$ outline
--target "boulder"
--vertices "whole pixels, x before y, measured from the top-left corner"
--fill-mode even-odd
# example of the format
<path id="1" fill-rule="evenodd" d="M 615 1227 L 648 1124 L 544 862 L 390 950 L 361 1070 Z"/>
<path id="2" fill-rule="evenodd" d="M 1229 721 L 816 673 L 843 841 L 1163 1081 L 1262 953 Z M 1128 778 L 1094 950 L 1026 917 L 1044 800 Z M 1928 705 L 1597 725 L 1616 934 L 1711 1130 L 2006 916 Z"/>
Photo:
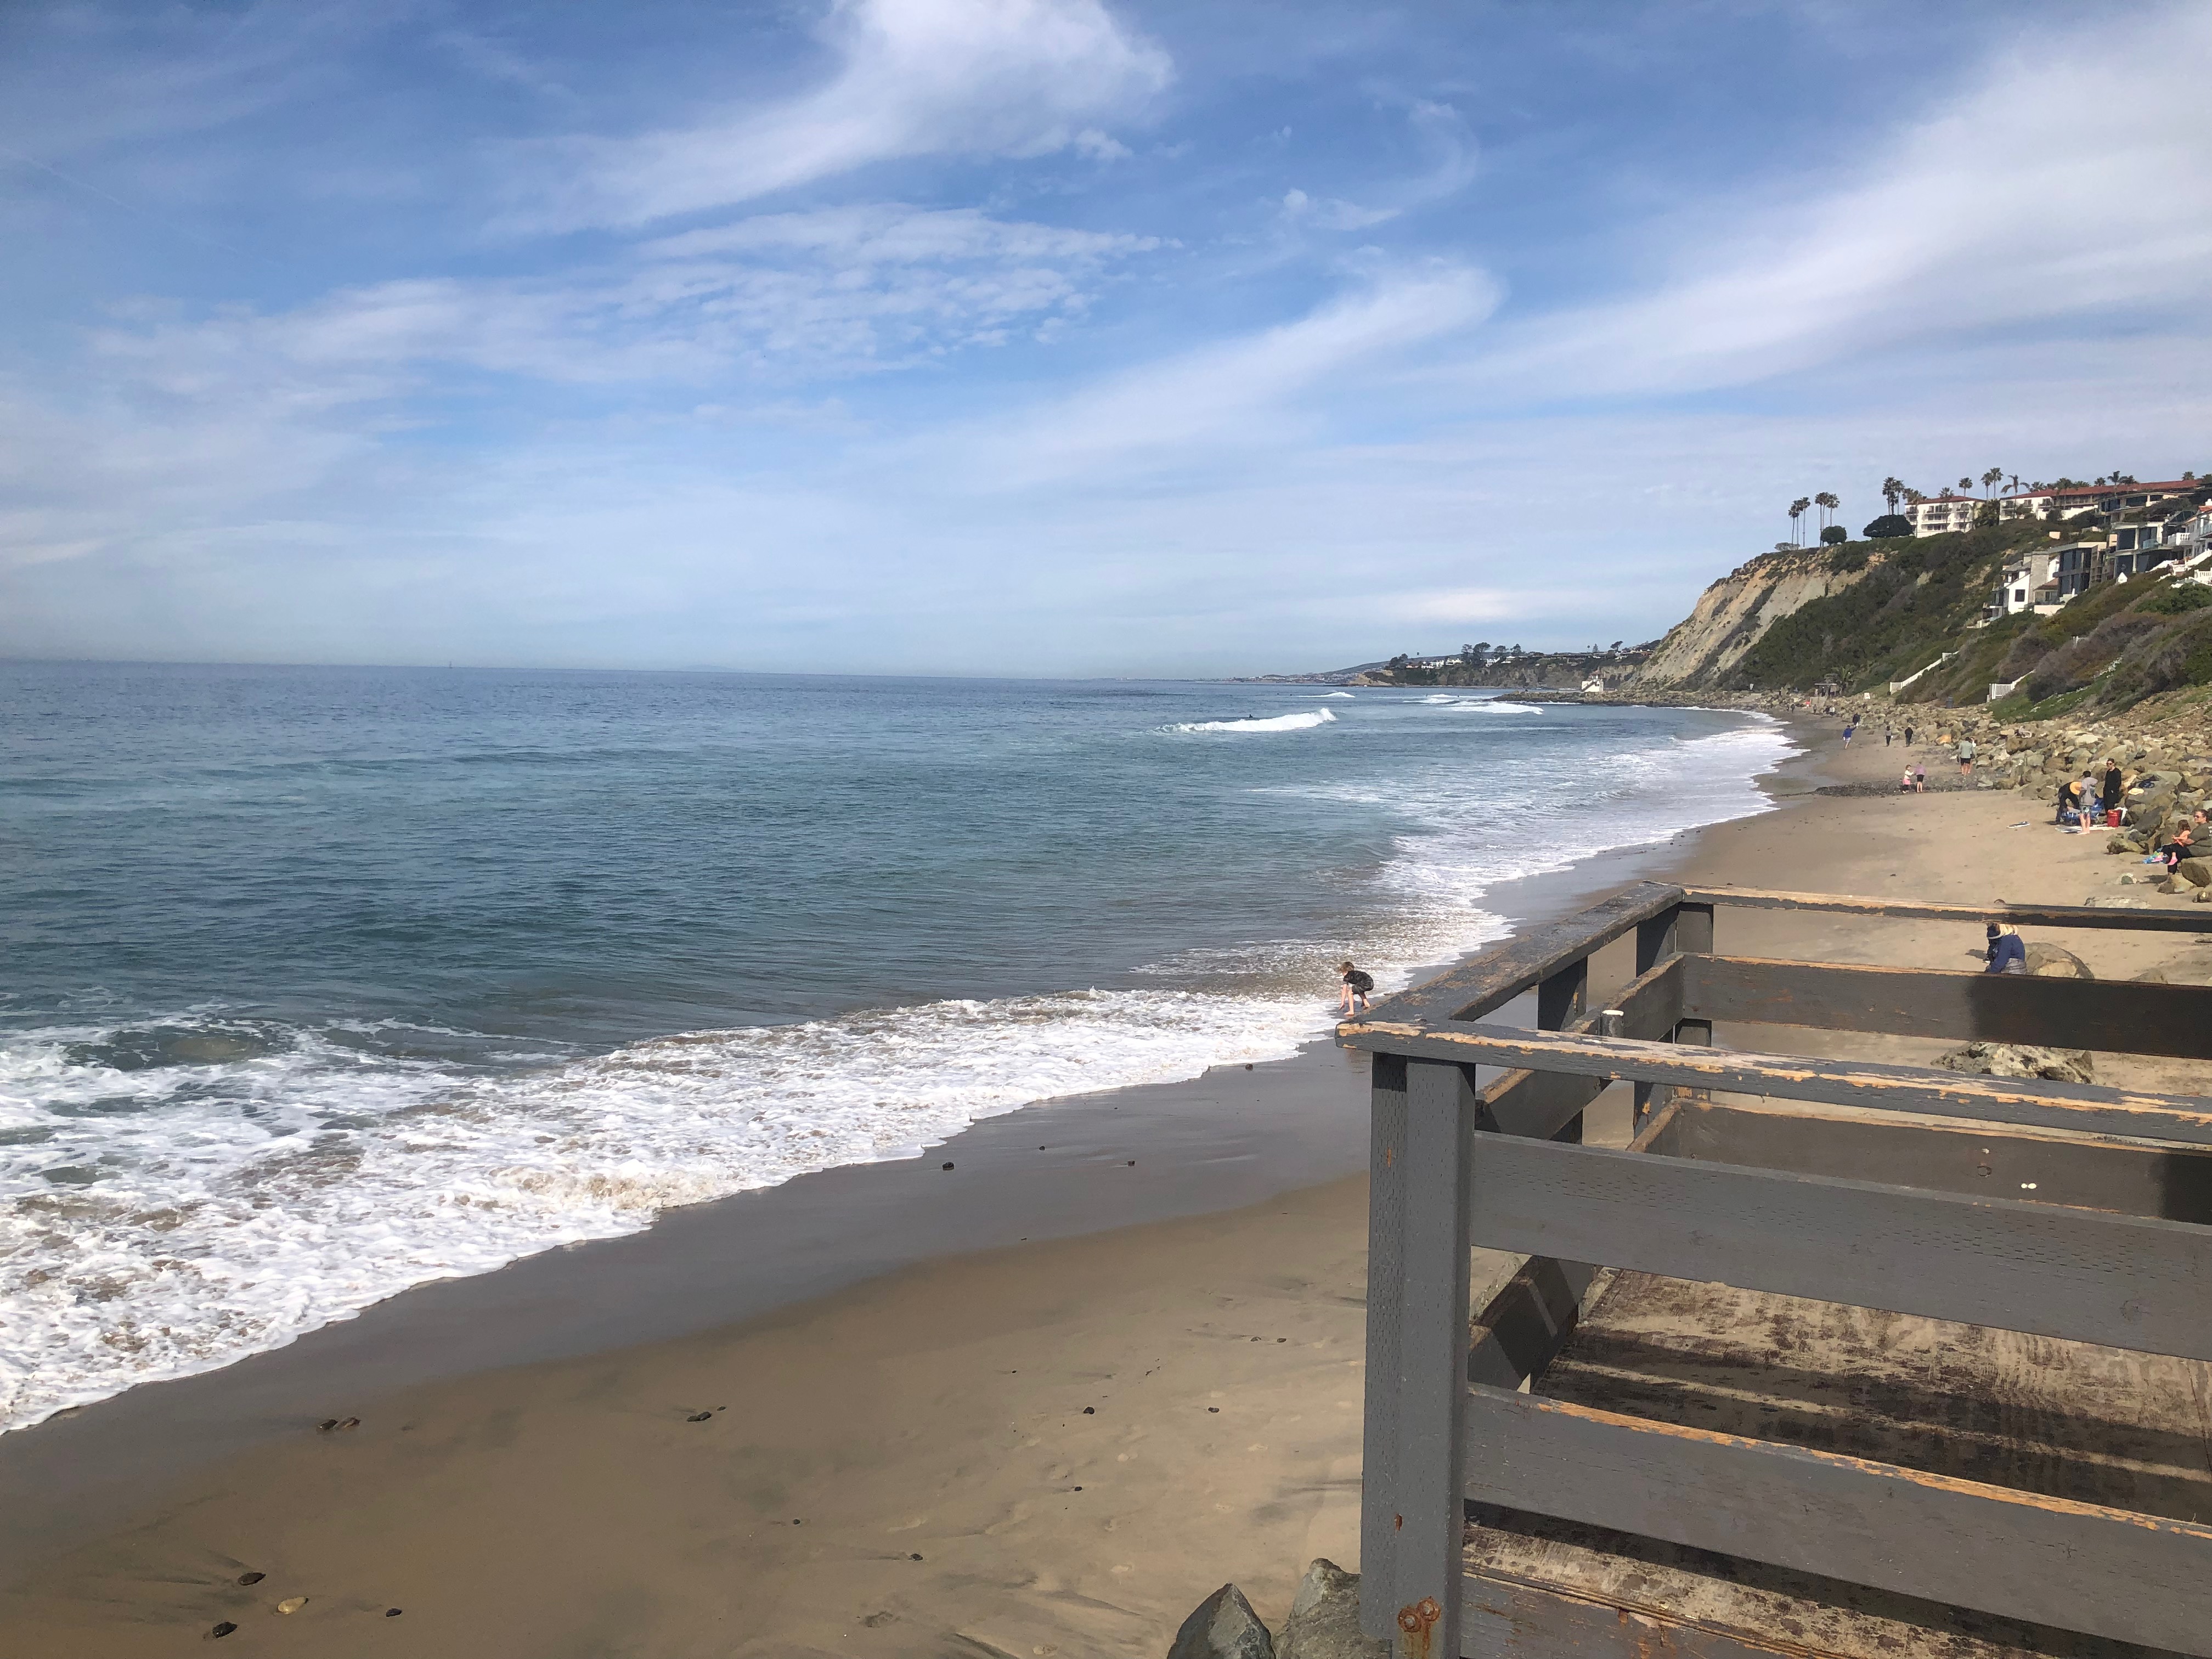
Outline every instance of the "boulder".
<path id="1" fill-rule="evenodd" d="M 2108 838 L 2106 850 L 2107 854 L 2124 854 L 2135 850 L 2129 838 L 2125 835 L 2115 833 Z"/>
<path id="2" fill-rule="evenodd" d="M 2164 984 L 2170 982 L 2166 974 L 2160 970 L 2151 969 L 2136 976 L 2133 982 Z"/>
<path id="3" fill-rule="evenodd" d="M 2084 1084 L 2094 1082 L 2090 1053 L 2027 1045 L 1976 1042 L 1938 1056 L 1936 1064 L 1958 1073 L 2014 1079 L 2038 1079 Z"/>
<path id="4" fill-rule="evenodd" d="M 2176 878 L 2194 887 L 2203 888 L 2212 884 L 2212 863 L 2199 858 L 2189 858 L 2179 860 L 2173 872 Z"/>
<path id="5" fill-rule="evenodd" d="M 2077 956 L 2059 947 L 2039 943 L 2027 946 L 2026 963 L 2029 974 L 2037 976 L 2094 979 L 2095 975 Z"/>
<path id="6" fill-rule="evenodd" d="M 1228 1583 L 1203 1601 L 1181 1626 L 1167 1659 L 1275 1659 L 1272 1638 L 1239 1589 Z"/>
<path id="7" fill-rule="evenodd" d="M 1277 1650 L 1278 1659 L 1389 1659 L 1391 1643 L 1363 1636 L 1358 1620 L 1359 1575 L 1346 1571 L 1324 1558 L 1311 1561 L 1296 1592 Z"/>

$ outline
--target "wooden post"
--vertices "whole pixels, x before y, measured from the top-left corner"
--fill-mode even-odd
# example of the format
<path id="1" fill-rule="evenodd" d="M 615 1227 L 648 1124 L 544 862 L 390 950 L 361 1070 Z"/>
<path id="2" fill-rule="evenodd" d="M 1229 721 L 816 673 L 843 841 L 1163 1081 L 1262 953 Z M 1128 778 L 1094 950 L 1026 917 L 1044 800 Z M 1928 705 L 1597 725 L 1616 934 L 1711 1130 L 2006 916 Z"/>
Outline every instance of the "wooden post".
<path id="1" fill-rule="evenodd" d="M 1538 988 L 1537 1023 L 1540 1029 L 1557 1030 L 1582 1018 L 1586 1010 L 1589 975 L 1589 958 L 1585 956 L 1569 963 L 1540 982 Z M 1583 1115 L 1577 1111 L 1551 1139 L 1579 1145 L 1583 1136 Z"/>
<path id="2" fill-rule="evenodd" d="M 1713 905 L 1685 902 L 1677 908 L 1676 943 L 1678 950 L 1684 952 L 1710 954 L 1714 951 L 1715 913 Z M 1685 1020 L 1678 1027 L 1674 1041 L 1709 1047 L 1712 1042 L 1712 1026 L 1709 1020 Z"/>
<path id="3" fill-rule="evenodd" d="M 1361 1532 L 1361 1626 L 1370 1638 L 1389 1638 L 1395 1634 L 1395 1565 L 1397 1545 L 1394 1519 L 1399 1509 L 1396 1469 L 1407 1179 L 1407 1062 L 1399 1055 L 1378 1053 L 1373 1056 L 1370 1080 L 1370 1178 Z"/>
<path id="4" fill-rule="evenodd" d="M 1455 1065 L 1408 1061 L 1405 1069 L 1402 1135 L 1393 1150 L 1377 1135 L 1388 1182 L 1371 1194 L 1367 1487 L 1363 1509 L 1362 1628 L 1393 1640 L 1401 1659 L 1449 1659 L 1458 1653 L 1465 1478 L 1465 1411 L 1470 1316 L 1468 1191 L 1477 1097 L 1466 1068 Z M 1398 1293 L 1395 1306 L 1378 1306 L 1377 1244 L 1383 1243 L 1385 1197 L 1397 1208 Z M 1390 1423 L 1378 1422 L 1377 1385 L 1391 1383 Z M 1375 1368 L 1391 1346 L 1397 1351 L 1391 1371 Z M 1378 1462 L 1376 1441 L 1387 1433 L 1391 1444 Z M 1395 1327 L 1395 1344 L 1382 1328 Z"/>
<path id="5" fill-rule="evenodd" d="M 1679 921 L 1682 907 L 1678 905 L 1638 926 L 1636 939 L 1636 973 L 1639 978 L 1679 951 Z M 1633 1084 L 1632 1128 L 1641 1129 L 1652 1112 L 1665 1103 L 1668 1091 L 1666 1085 L 1638 1081 Z M 1705 925 L 1710 931 L 1711 908 L 1705 906 Z"/>

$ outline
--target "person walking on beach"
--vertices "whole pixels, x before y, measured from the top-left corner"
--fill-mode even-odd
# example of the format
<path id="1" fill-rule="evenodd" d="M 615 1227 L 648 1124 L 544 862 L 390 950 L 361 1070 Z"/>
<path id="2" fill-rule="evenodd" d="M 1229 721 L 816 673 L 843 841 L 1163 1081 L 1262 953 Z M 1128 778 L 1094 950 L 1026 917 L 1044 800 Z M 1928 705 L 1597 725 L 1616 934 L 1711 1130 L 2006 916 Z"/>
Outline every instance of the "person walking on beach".
<path id="1" fill-rule="evenodd" d="M 1958 742 L 1955 751 L 1962 777 L 1970 776 L 1977 751 L 1976 745 L 1971 738 L 1962 736 Z"/>
<path id="2" fill-rule="evenodd" d="M 1340 963 L 1340 1010 L 1346 1015 L 1366 1012 L 1374 984 L 1373 977 L 1348 960 Z"/>
<path id="3" fill-rule="evenodd" d="M 1886 724 L 1883 731 L 1885 747 L 1891 746 L 1893 735 L 1892 728 Z"/>
<path id="4" fill-rule="evenodd" d="M 1844 747 L 1848 750 L 1856 730 L 1856 723 L 1847 723 L 1843 734 L 1843 740 Z"/>
<path id="5" fill-rule="evenodd" d="M 1914 738 L 1914 728 L 1910 723 L 1905 726 L 1903 737 L 1905 746 L 1909 749 L 1912 744 Z"/>

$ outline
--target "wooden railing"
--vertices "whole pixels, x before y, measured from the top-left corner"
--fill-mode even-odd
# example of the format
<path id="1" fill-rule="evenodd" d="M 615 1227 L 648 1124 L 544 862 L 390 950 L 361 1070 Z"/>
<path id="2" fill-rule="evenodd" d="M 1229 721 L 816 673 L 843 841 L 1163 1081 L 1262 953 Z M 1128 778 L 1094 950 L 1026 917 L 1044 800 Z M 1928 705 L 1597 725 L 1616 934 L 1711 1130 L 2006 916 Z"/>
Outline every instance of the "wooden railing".
<path id="1" fill-rule="evenodd" d="M 1716 1022 L 1765 1024 L 2212 1059 L 2212 992 L 2195 987 L 1810 963 L 1717 955 L 1715 913 L 1730 907 L 2078 928 L 2212 933 L 2208 913 L 2025 906 L 1979 908 L 1644 883 L 1559 924 L 1529 932 L 1340 1028 L 1344 1042 L 1373 1054 L 1362 1625 L 1420 1659 L 1469 1652 L 1460 1618 L 1463 1526 L 1469 1501 L 1616 1529 L 1949 1604 L 2188 1654 L 2212 1655 L 2212 1528 L 1592 1409 L 1519 1391 L 1569 1340 L 1580 1298 L 1605 1267 L 2200 1360 L 2212 1354 L 2212 1100 L 1711 1048 Z M 1761 1113 L 1757 1133 L 1788 1143 L 1695 1158 L 1582 1146 L 1583 1111 L 1615 1080 L 1631 1081 L 1641 1126 L 1677 1091 L 1726 1091 L 1820 1105 L 1800 1119 Z M 1978 1140 L 2024 1132 L 2021 1156 L 2064 1155 L 2070 1176 L 2100 1207 L 1941 1189 L 1915 1120 L 1966 1121 Z M 1470 1247 L 1525 1254 L 1529 1262 L 1471 1326 Z M 1592 955 L 1633 933 L 1634 977 L 1601 1009 L 1589 1006 Z M 1535 1029 L 1489 1023 L 1508 1002 L 1534 991 Z M 1479 1066 L 1509 1068 L 1479 1087 Z"/>

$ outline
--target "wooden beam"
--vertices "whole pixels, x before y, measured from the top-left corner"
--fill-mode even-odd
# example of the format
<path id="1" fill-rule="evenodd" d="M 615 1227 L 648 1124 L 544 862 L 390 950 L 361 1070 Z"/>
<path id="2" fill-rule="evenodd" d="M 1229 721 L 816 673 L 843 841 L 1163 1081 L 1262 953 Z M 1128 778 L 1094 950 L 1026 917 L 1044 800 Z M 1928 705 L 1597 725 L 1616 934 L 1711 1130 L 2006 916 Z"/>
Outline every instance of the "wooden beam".
<path id="1" fill-rule="evenodd" d="M 1778 1631 L 1770 1632 L 1772 1645 L 1744 1632 L 1718 1631 L 1660 1607 L 1574 1594 L 1564 1589 L 1482 1571 L 1469 1573 L 1462 1581 L 1462 1659 L 1812 1659 L 1816 1650 Z"/>
<path id="2" fill-rule="evenodd" d="M 1516 1389 L 1529 1377 L 1540 1376 L 1567 1342 L 1578 1319 L 1581 1304 L 1601 1269 L 1577 1262 L 1563 1262 L 1547 1257 L 1531 1257 L 1476 1316 L 1471 1328 L 1468 1370 L 1469 1382 Z"/>
<path id="3" fill-rule="evenodd" d="M 1377 1004 L 1395 1021 L 1431 1022 L 1480 1018 L 1673 906 L 1680 895 L 1679 887 L 1648 881 L 1636 884 L 1607 899 L 1561 921 L 1530 930 L 1485 951 L 1439 976 Z"/>
<path id="4" fill-rule="evenodd" d="M 1721 956 L 1686 957 L 1683 983 L 1685 1017 L 1913 1036 L 2212 1059 L 2212 990 L 2197 986 L 1892 968 Z"/>
<path id="5" fill-rule="evenodd" d="M 1899 902 L 1850 896 L 1728 887 L 1685 889 L 1684 897 L 1707 904 L 1750 908 L 1844 914 L 1875 919 L 1940 921 L 1980 924 L 1993 921 L 2018 925 L 2111 930 L 2212 933 L 2212 915 L 2191 911 L 2036 905 L 1993 899 L 1988 906 Z"/>
<path id="6" fill-rule="evenodd" d="M 1589 1523 L 2014 1618 L 2176 1652 L 2212 1656 L 2212 1626 L 2204 1619 L 2204 1586 L 2212 1581 L 2212 1528 L 1938 1475 L 1882 1463 L 1649 1421 L 1498 1389 L 1471 1388 L 1467 1407 L 1469 1443 L 1496 1449 L 1468 1470 L 1468 1497 L 1486 1503 Z"/>
<path id="7" fill-rule="evenodd" d="M 1626 1078 L 1723 1092 L 1764 1095 L 1900 1112 L 2042 1127 L 2212 1146 L 2212 1101 L 2101 1087 L 1951 1073 L 1937 1069 L 1773 1055 L 1644 1041 L 1534 1032 L 1483 1024 L 1443 1029 L 1364 1020 L 1339 1026 L 1339 1042 L 1372 1052 L 1512 1066 L 1587 1077 Z"/>
<path id="8" fill-rule="evenodd" d="M 1471 1163 L 1475 1245 L 2183 1358 L 2212 1361 L 2212 1227 L 1651 1155 L 1488 1135 Z"/>
<path id="9" fill-rule="evenodd" d="M 1569 1127 L 1609 1083 L 1609 1079 L 1522 1070 L 1509 1071 L 1481 1091 L 1483 1111 L 1479 1128 L 1550 1139 Z M 1668 958 L 1623 988 L 1612 1001 L 1623 1015 L 1622 1034 L 1647 1039 L 1667 1036 L 1681 1016 L 1680 963 Z M 1571 1034 L 1587 1034 L 1595 1030 L 1599 1015 L 1585 1012 L 1566 1028 Z"/>
<path id="10" fill-rule="evenodd" d="M 1761 1167 L 1966 1194 L 2074 1206 L 2212 1225 L 2212 1151 L 2055 1132 L 2030 1132 L 1837 1113 L 1681 1100 L 1647 1147 L 1659 1156 Z"/>

